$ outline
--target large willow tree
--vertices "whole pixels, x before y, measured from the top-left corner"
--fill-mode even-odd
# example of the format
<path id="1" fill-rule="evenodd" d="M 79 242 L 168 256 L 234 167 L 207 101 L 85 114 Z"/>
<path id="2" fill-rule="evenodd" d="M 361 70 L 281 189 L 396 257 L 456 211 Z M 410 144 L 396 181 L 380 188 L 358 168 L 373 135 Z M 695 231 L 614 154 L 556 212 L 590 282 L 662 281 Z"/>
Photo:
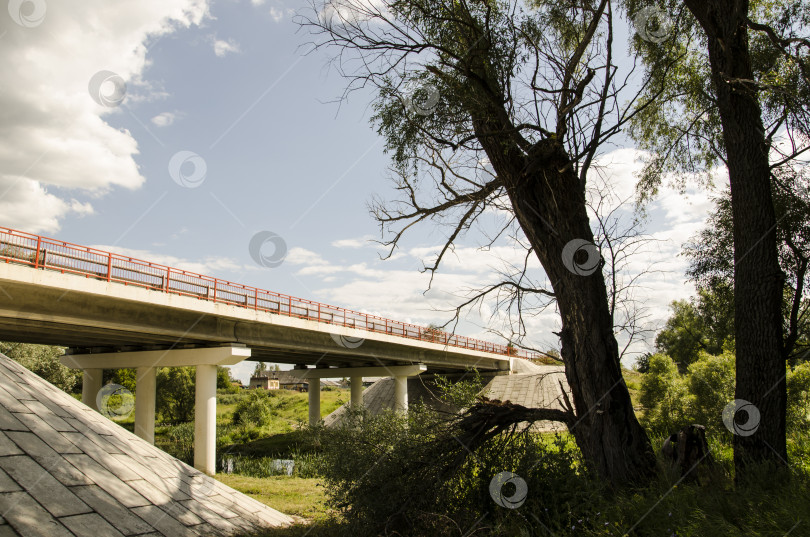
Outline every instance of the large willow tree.
<path id="1" fill-rule="evenodd" d="M 520 289 L 520 282 L 504 282 L 514 290 L 554 299 L 561 319 L 561 354 L 572 396 L 567 412 L 552 410 L 538 412 L 536 417 L 567 422 L 589 466 L 608 481 L 620 483 L 646 478 L 655 468 L 650 441 L 637 421 L 622 374 L 600 252 L 595 245 L 586 204 L 586 184 L 601 147 L 630 119 L 632 110 L 645 109 L 628 91 L 627 76 L 614 65 L 613 13 L 610 1 L 534 2 L 529 6 L 519 1 L 420 0 L 416 1 L 331 0 L 317 5 L 303 24 L 316 34 L 316 45 L 332 49 L 337 66 L 349 81 L 348 88 L 376 87 L 374 121 L 392 157 L 400 198 L 376 205 L 374 211 L 393 249 L 406 231 L 421 222 L 440 221 L 451 226 L 448 240 L 427 270 L 438 271 L 444 255 L 489 210 L 505 212 L 526 245 L 528 255 L 537 256 L 551 284 L 545 288 Z M 495 237 L 504 231 L 494 228 L 488 236 Z"/>

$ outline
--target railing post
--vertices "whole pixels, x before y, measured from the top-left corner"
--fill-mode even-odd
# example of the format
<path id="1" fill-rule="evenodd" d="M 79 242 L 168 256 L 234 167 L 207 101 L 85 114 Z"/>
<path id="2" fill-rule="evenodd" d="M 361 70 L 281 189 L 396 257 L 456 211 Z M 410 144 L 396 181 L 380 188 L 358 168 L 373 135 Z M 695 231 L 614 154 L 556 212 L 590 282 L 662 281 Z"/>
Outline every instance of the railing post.
<path id="1" fill-rule="evenodd" d="M 107 274 L 107 281 L 109 282 L 111 281 L 112 269 L 112 254 L 108 253 Z"/>
<path id="2" fill-rule="evenodd" d="M 218 279 L 214 279 L 213 299 L 214 302 L 218 301 L 217 300 L 217 287 Z"/>
<path id="3" fill-rule="evenodd" d="M 321 304 L 322 303 L 318 302 L 318 322 L 322 321 L 321 320 Z"/>
<path id="4" fill-rule="evenodd" d="M 171 268 L 167 267 L 166 275 L 164 285 L 164 292 L 169 292 L 169 285 Z"/>
<path id="5" fill-rule="evenodd" d="M 258 304 L 258 288 L 254 288 L 254 310 L 257 310 Z"/>
<path id="6" fill-rule="evenodd" d="M 41 245 L 41 236 L 37 236 L 37 244 L 35 256 L 35 268 L 39 268 L 40 251 Z"/>

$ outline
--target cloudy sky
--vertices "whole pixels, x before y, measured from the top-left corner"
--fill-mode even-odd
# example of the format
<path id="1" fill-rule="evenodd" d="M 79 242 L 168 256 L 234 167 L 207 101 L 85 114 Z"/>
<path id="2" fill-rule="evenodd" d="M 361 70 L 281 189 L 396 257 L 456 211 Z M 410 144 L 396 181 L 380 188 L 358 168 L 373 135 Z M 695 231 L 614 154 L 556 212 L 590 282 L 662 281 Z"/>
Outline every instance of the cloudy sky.
<path id="1" fill-rule="evenodd" d="M 519 262 L 521 251 L 507 242 L 485 253 L 472 236 L 451 255 L 427 294 L 428 276 L 419 271 L 442 243 L 446 229 L 426 227 L 407 237 L 392 260 L 380 260 L 378 228 L 366 209 L 373 196 L 394 197 L 381 141 L 369 124 L 371 93 L 360 91 L 338 106 L 345 83 L 322 51 L 309 53 L 308 36 L 292 21 L 296 12 L 307 7 L 302 0 L 81 0 L 10 0 L 8 13 L 0 13 L 0 61 L 4 75 L 0 84 L 0 225 L 106 249 L 226 279 L 419 324 L 442 323 L 451 318 L 447 312 L 467 290 L 495 280 L 504 263 Z M 633 261 L 626 275 L 651 267 L 656 271 L 640 280 L 634 296 L 646 309 L 648 327 L 662 326 L 670 300 L 690 296 L 693 287 L 684 280 L 685 259 L 678 257 L 681 245 L 700 228 L 711 206 L 706 193 L 693 190 L 684 196 L 665 189 L 650 207 L 646 231 L 659 240 Z M 632 147 L 613 147 L 600 158 L 601 166 L 621 197 L 632 197 L 638 156 Z M 261 267 L 250 257 L 249 242 L 259 232 L 273 232 L 284 240 L 286 255 L 277 267 Z M 502 316 L 488 303 L 456 328 L 459 334 L 501 341 L 490 331 L 503 329 Z M 553 308 L 529 321 L 531 345 L 546 349 L 558 346 Z M 248 366 L 237 369 L 244 381 Z"/>

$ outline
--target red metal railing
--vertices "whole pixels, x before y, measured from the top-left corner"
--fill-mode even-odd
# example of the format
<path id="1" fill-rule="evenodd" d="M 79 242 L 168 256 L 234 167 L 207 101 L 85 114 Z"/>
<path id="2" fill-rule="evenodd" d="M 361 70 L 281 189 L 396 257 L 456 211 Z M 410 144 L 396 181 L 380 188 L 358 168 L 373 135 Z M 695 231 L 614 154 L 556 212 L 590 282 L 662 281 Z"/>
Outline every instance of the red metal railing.
<path id="1" fill-rule="evenodd" d="M 537 358 L 537 353 L 523 351 L 508 346 L 447 333 L 439 330 L 401 322 L 261 289 L 92 248 L 7 228 L 0 226 L 0 261 L 28 265 L 38 269 L 51 270 L 150 289 L 156 291 L 191 297 L 276 314 L 312 320 L 325 323 L 443 344 L 450 346 L 510 356 L 518 356 L 531 359 Z"/>

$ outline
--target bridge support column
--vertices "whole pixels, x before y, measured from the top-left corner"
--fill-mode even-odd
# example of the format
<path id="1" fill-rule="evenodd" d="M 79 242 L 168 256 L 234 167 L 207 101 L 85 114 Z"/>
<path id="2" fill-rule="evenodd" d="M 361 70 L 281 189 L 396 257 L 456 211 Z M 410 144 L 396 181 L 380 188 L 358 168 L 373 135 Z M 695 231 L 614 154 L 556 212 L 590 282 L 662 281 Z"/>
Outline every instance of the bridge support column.
<path id="1" fill-rule="evenodd" d="M 309 404 L 309 422 L 310 426 L 315 426 L 319 424 L 321 420 L 320 411 L 320 379 L 310 379 L 309 382 L 308 394 Z"/>
<path id="2" fill-rule="evenodd" d="M 408 377 L 405 375 L 398 375 L 394 377 L 395 384 L 394 387 L 395 400 L 394 409 L 397 412 L 402 413 L 407 412 L 408 406 L 407 381 Z"/>
<path id="3" fill-rule="evenodd" d="M 156 367 L 138 367 L 136 371 L 135 429 L 134 430 L 136 435 L 154 445 L 155 419 L 156 387 Z"/>
<path id="4" fill-rule="evenodd" d="M 216 385 L 217 365 L 196 365 L 195 391 L 195 427 L 194 450 L 194 467 L 212 476 L 216 471 L 215 459 L 216 439 Z"/>
<path id="5" fill-rule="evenodd" d="M 86 405 L 95 410 L 98 411 L 97 402 L 97 396 L 102 387 L 103 368 L 85 368 L 83 371 L 82 398 L 82 402 Z"/>
<path id="6" fill-rule="evenodd" d="M 399 412 L 406 412 L 408 408 L 407 387 L 407 377 L 418 375 L 427 370 L 425 364 L 414 364 L 412 365 L 377 366 L 349 368 L 331 368 L 295 369 L 289 374 L 301 379 L 309 379 L 311 386 L 322 378 L 338 378 L 347 376 L 351 378 L 351 403 L 353 407 L 357 404 L 362 404 L 362 378 L 366 376 L 393 376 L 395 380 L 395 402 L 394 409 Z M 318 383 L 316 390 L 310 389 L 309 398 L 310 407 L 309 411 L 310 425 L 320 423 L 320 396 Z"/>
<path id="7" fill-rule="evenodd" d="M 362 407 L 363 376 L 350 376 L 351 396 L 351 407 L 356 410 Z"/>

